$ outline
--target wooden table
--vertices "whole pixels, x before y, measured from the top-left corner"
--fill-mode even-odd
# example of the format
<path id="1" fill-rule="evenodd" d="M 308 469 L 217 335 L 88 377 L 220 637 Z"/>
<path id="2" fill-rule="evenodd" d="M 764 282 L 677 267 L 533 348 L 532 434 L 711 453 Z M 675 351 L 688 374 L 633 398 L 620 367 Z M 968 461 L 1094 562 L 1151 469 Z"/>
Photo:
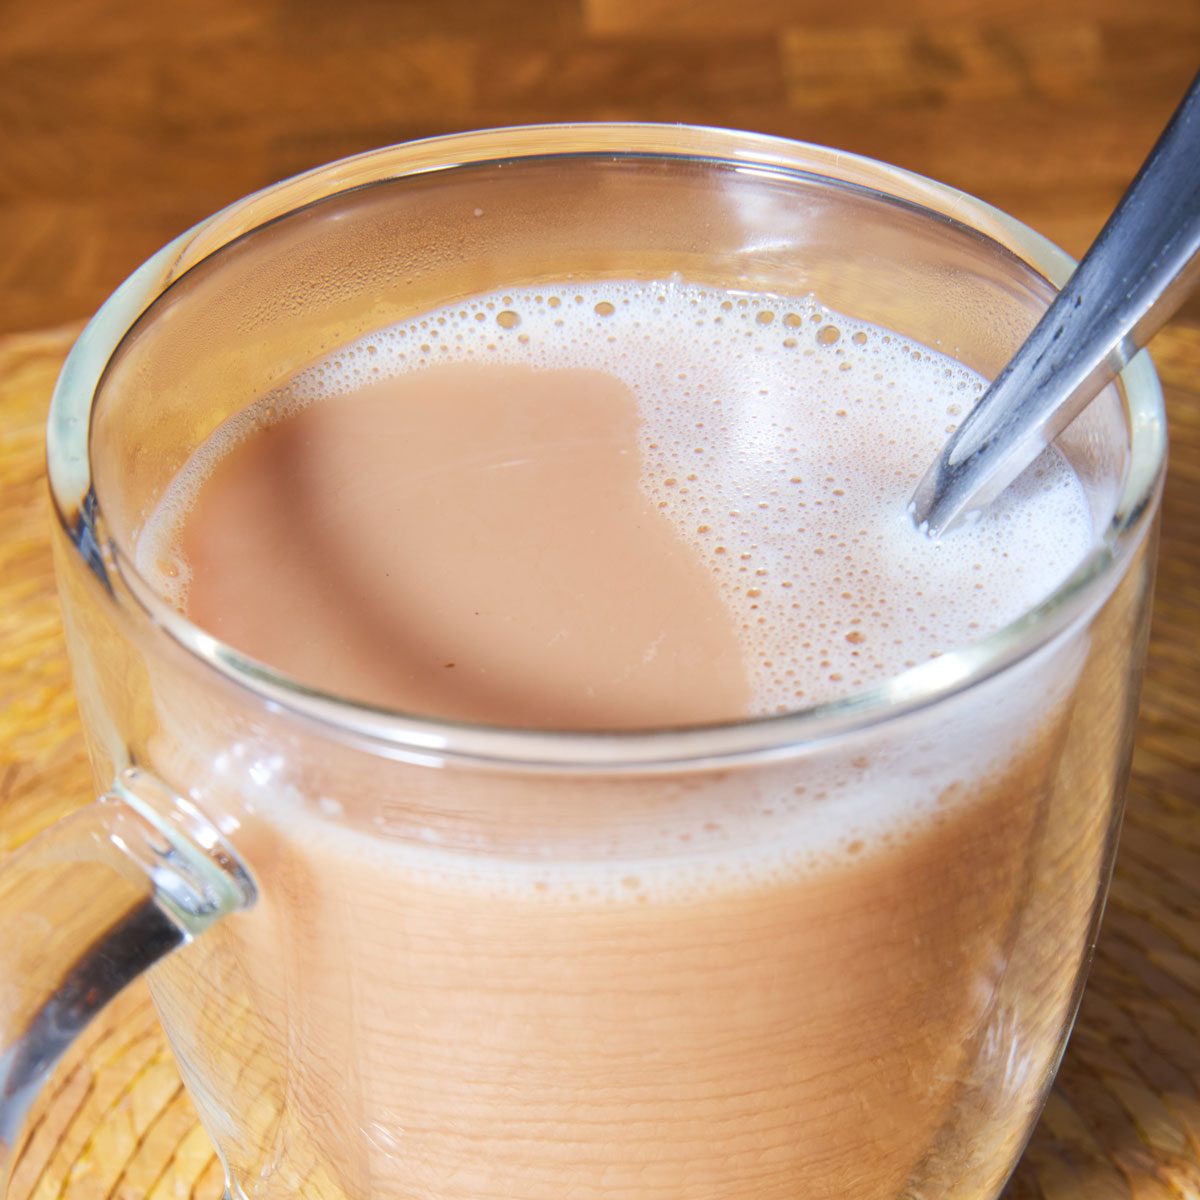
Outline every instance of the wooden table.
<path id="1" fill-rule="evenodd" d="M 82 318 L 138 262 L 180 229 L 238 195 L 311 164 L 381 143 L 458 128 L 550 119 L 688 120 L 739 126 L 842 146 L 928 173 L 1001 205 L 1077 253 L 1095 233 L 1200 62 L 1200 0 L 909 0 L 896 12 L 890 0 L 831 6 L 826 0 L 465 0 L 442 4 L 295 0 L 59 0 L 54 10 L 0 0 L 0 333 L 0 433 L 0 852 L 89 790 L 46 549 L 42 430 L 49 389 L 73 331 L 19 332 Z M 1082 1014 L 1051 1101 L 1007 1195 L 1012 1200 L 1200 1200 L 1200 438 L 1200 301 L 1192 301 L 1152 348 L 1167 391 L 1172 437 L 1154 628 L 1126 821 L 1114 887 Z M 143 991 L 134 987 L 59 1074 L 15 1180 L 15 1196 L 73 1200 L 216 1199 L 221 1171 L 182 1088 Z"/>

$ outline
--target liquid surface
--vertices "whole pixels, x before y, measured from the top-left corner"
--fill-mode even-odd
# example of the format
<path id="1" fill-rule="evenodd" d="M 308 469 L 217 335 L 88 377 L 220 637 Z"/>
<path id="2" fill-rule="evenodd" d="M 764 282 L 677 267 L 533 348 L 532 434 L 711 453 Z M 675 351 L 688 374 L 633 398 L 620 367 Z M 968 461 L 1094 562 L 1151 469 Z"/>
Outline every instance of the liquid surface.
<path id="1" fill-rule="evenodd" d="M 1083 554 L 1091 533 L 1083 492 L 1065 462 L 1050 452 L 975 525 L 935 544 L 914 532 L 904 510 L 911 489 L 949 431 L 980 394 L 984 381 L 949 358 L 801 299 L 732 295 L 675 284 L 591 284 L 482 297 L 407 321 L 342 349 L 212 435 L 168 493 L 139 541 L 139 559 L 197 623 L 243 651 L 326 691 L 412 712 L 494 724 L 597 729 L 698 723 L 794 709 L 845 695 L 998 628 L 1050 593 Z"/>

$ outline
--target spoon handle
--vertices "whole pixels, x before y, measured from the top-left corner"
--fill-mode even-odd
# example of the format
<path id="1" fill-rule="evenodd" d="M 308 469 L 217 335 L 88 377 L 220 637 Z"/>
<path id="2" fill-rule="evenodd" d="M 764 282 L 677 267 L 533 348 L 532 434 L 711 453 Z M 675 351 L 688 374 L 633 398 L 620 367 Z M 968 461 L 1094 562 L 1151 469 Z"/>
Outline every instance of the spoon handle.
<path id="1" fill-rule="evenodd" d="M 935 538 L 969 512 L 982 507 L 1014 480 L 1064 429 L 1171 316 L 1200 276 L 1200 73 L 1105 226 L 1040 322 L 950 439 L 917 487 L 909 510 L 918 526 Z"/>

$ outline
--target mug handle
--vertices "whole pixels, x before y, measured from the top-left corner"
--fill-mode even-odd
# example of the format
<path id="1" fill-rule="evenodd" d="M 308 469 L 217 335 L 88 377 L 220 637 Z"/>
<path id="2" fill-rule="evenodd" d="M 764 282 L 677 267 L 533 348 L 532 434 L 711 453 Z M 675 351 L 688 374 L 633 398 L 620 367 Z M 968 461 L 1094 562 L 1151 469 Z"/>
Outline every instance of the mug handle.
<path id="1" fill-rule="evenodd" d="M 55 823 L 0 862 L 0 1197 L 5 1196 L 32 1102 L 58 1060 L 101 1008 L 156 961 L 195 938 L 217 920 L 254 902 L 257 892 L 251 876 L 219 830 L 190 803 L 141 768 L 123 769 L 111 789 L 89 806 Z"/>

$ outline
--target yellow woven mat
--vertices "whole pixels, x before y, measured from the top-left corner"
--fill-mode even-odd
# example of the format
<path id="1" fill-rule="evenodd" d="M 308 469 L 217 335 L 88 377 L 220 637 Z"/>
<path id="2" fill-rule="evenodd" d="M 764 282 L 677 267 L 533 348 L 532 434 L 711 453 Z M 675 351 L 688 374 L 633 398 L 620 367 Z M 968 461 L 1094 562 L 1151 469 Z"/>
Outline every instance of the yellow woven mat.
<path id="1" fill-rule="evenodd" d="M 1173 438 L 1153 633 L 1128 809 L 1111 898 L 1083 1007 L 1059 1079 L 1029 1149 L 1004 1195 L 1011 1200 L 1200 1200 L 1200 330 L 1179 326 L 1162 333 L 1152 349 L 1167 391 Z M 68 677 L 48 553 L 42 429 L 52 384 L 74 331 L 66 330 L 0 340 L 0 851 L 22 840 L 86 793 L 89 783 Z M 217 1200 L 222 1184 L 219 1166 L 181 1084 L 143 988 L 134 986 L 89 1032 L 85 1045 L 59 1071 L 14 1178 L 13 1200 L 185 1200 Z"/>

